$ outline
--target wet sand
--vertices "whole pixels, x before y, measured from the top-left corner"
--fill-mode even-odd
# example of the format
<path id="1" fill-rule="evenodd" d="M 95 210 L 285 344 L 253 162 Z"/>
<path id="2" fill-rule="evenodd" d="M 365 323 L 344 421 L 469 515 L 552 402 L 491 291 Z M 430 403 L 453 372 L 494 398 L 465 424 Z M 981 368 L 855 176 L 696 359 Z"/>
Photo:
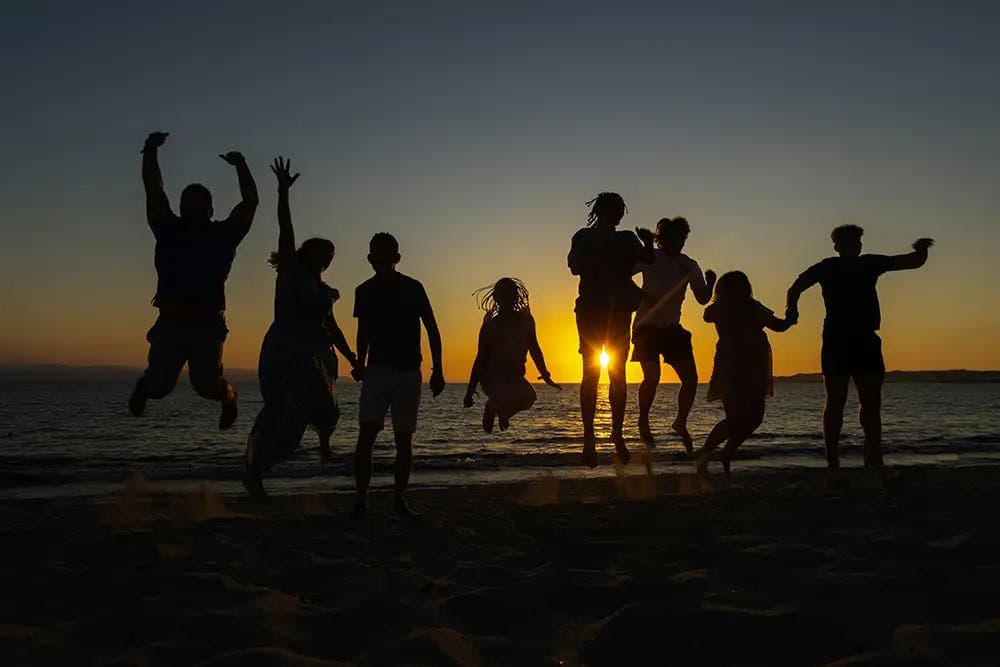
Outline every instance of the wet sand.
<path id="1" fill-rule="evenodd" d="M 831 492 L 819 470 L 745 474 L 707 490 L 689 476 L 635 477 L 607 480 L 539 480 L 530 484 L 415 491 L 411 501 L 424 515 L 404 523 L 388 516 L 389 496 L 376 493 L 369 521 L 348 520 L 349 496 L 286 496 L 262 511 L 239 498 L 173 493 L 139 483 L 128 485 L 117 502 L 95 505 L 66 500 L 7 502 L 2 509 L 0 664 L 273 665 L 380 664 L 560 664 L 851 665 L 996 664 L 1000 657 L 1000 467 L 906 469 L 902 488 L 889 495 L 859 471 L 848 471 L 849 487 Z"/>

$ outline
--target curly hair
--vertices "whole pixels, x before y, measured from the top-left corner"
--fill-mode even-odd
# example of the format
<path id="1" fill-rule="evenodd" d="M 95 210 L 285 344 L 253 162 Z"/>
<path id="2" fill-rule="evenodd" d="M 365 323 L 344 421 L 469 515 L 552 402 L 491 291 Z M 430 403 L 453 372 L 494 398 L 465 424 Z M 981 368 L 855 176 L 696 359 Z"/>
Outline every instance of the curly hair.
<path id="1" fill-rule="evenodd" d="M 599 212 L 606 209 L 611 206 L 619 207 L 627 213 L 628 209 L 621 195 L 614 192 L 601 192 L 594 198 L 586 202 L 586 205 L 591 207 L 587 219 L 590 226 L 596 223 L 599 217 Z"/>
<path id="2" fill-rule="evenodd" d="M 482 310 L 485 311 L 484 319 L 491 319 L 500 314 L 500 305 L 494 296 L 498 290 L 510 290 L 514 296 L 511 305 L 514 312 L 530 312 L 529 293 L 522 281 L 518 278 L 502 277 L 495 284 L 482 287 L 476 290 L 473 294 Z"/>
<path id="3" fill-rule="evenodd" d="M 318 237 L 314 237 L 306 240 L 301 244 L 295 254 L 300 264 L 304 266 L 307 264 L 309 258 L 315 250 L 322 249 L 327 250 L 332 257 L 335 251 L 335 247 L 333 243 L 327 239 Z M 268 262 L 274 270 L 278 270 L 279 265 L 283 260 L 279 252 L 273 251 L 270 255 Z"/>

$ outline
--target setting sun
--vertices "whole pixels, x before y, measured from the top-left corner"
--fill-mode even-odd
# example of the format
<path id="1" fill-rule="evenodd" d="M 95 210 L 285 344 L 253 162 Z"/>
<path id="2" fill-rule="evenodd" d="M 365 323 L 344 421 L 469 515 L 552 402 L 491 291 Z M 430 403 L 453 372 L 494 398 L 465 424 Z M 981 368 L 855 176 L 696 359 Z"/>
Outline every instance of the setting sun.
<path id="1" fill-rule="evenodd" d="M 606 350 L 602 349 L 602 350 L 599 356 L 599 362 L 602 369 L 605 369 L 609 366 L 610 358 Z"/>

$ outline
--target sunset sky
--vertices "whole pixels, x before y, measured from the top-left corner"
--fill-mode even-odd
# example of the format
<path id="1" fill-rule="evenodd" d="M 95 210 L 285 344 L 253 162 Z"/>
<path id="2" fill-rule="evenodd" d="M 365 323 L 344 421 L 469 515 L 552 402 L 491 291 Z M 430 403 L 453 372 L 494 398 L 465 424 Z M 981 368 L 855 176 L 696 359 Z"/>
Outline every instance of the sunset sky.
<path id="1" fill-rule="evenodd" d="M 274 275 L 264 260 L 277 241 L 275 182 L 267 163 L 281 153 L 302 173 L 291 194 L 298 239 L 320 234 L 335 241 L 338 256 L 325 279 L 344 295 L 334 311 L 353 342 L 353 288 L 371 274 L 364 257 L 372 232 L 391 231 L 401 241 L 402 271 L 424 282 L 442 327 L 447 379 L 466 380 L 481 318 L 471 292 L 505 274 L 528 284 L 543 349 L 557 380 L 578 381 L 580 374 L 572 309 L 577 282 L 565 266 L 570 236 L 586 222 L 585 202 L 602 189 L 621 192 L 630 208 L 622 226 L 653 226 L 662 215 L 685 215 L 694 228 L 686 251 L 705 268 L 746 270 L 762 303 L 780 310 L 787 287 L 801 270 L 831 253 L 830 228 L 848 222 L 864 226 L 866 252 L 901 253 L 920 235 L 938 240 L 925 269 L 885 276 L 880 283 L 887 365 L 892 369 L 1000 368 L 1000 310 L 994 286 L 1000 283 L 1000 10 L 995 3 L 839 2 L 817 10 L 790 3 L 692 3 L 686 8 L 620 3 L 407 3 L 202 3 L 100 3 L 95 7 L 5 3 L 0 20 L 1 87 L 0 119 L 0 281 L 3 285 L 0 361 L 144 365 L 155 278 L 139 173 L 139 150 L 149 130 L 172 133 L 160 157 L 170 200 L 191 180 L 210 186 L 220 217 L 238 200 L 235 173 L 217 155 L 232 148 L 246 153 L 261 193 L 261 205 L 229 278 L 227 367 L 253 368 L 272 310 Z M 772 337 L 777 374 L 818 371 L 822 308 L 818 287 L 804 296 L 800 326 Z M 716 336 L 689 295 L 685 311 L 703 378 L 708 377 Z"/>

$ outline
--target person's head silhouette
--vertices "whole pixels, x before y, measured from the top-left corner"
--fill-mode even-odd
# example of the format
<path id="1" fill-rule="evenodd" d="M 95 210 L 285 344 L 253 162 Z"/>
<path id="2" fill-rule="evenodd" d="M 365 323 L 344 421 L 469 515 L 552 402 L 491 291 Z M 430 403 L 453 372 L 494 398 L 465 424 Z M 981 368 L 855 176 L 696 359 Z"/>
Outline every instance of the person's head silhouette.
<path id="1" fill-rule="evenodd" d="M 399 246 L 395 237 L 388 233 L 384 232 L 378 232 L 371 238 L 369 252 L 367 259 L 377 274 L 383 274 L 390 273 L 395 270 L 395 265 L 400 261 Z"/>
<path id="2" fill-rule="evenodd" d="M 613 228 L 617 226 L 627 211 L 625 203 L 621 195 L 614 192 L 601 192 L 598 196 L 585 203 L 592 208 L 588 215 L 588 223 L 592 226 L 607 226 Z"/>
<path id="3" fill-rule="evenodd" d="M 731 271 L 722 275 L 717 281 L 713 298 L 713 302 L 733 304 L 748 302 L 752 300 L 753 296 L 752 287 L 747 275 L 741 271 Z"/>
<path id="4" fill-rule="evenodd" d="M 529 312 L 529 294 L 523 282 L 517 278 L 502 277 L 494 285 L 482 287 L 473 294 L 480 300 L 480 306 L 486 313 L 486 318 L 494 317 L 502 313 L 519 312 Z"/>
<path id="5" fill-rule="evenodd" d="M 664 218 L 658 221 L 656 229 L 656 238 L 658 246 L 668 255 L 673 256 L 680 254 L 683 249 L 690 231 L 689 223 L 684 217 L 676 217 L 674 218 Z"/>
<path id="6" fill-rule="evenodd" d="M 306 240 L 301 244 L 296 253 L 299 264 L 307 276 L 318 278 L 331 264 L 335 255 L 335 245 L 325 238 L 315 237 Z M 269 261 L 273 268 L 277 269 L 282 259 L 277 252 L 272 252 Z"/>
<path id="7" fill-rule="evenodd" d="M 863 234 L 863 230 L 860 226 L 849 224 L 836 227 L 831 233 L 831 237 L 836 251 L 841 257 L 848 258 L 853 258 L 857 257 L 861 254 L 862 246 L 861 238 Z"/>
<path id="8" fill-rule="evenodd" d="M 187 222 L 202 222 L 210 220 L 214 212 L 212 196 L 208 188 L 200 183 L 192 183 L 183 189 L 180 200 L 180 218 Z"/>

